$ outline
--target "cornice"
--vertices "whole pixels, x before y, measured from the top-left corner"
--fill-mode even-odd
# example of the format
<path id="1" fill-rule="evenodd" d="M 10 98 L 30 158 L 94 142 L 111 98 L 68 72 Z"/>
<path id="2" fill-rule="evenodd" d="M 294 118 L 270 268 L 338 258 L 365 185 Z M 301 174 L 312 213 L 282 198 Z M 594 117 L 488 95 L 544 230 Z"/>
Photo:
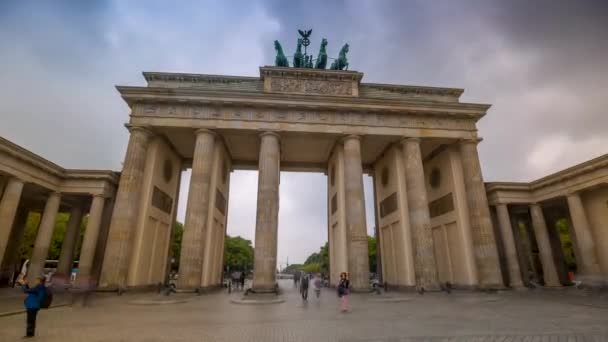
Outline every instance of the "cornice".
<path id="1" fill-rule="evenodd" d="M 576 165 L 530 182 L 491 182 L 485 183 L 487 193 L 488 192 L 503 191 L 525 191 L 534 192 L 557 183 L 565 182 L 566 181 L 603 168 L 608 168 L 608 154 L 604 154 L 604 155 Z"/>
<path id="2" fill-rule="evenodd" d="M 322 110 L 384 112 L 389 113 L 410 112 L 420 112 L 420 114 L 442 114 L 459 115 L 479 119 L 484 116 L 491 105 L 487 104 L 480 104 L 453 102 L 439 102 L 419 100 L 403 101 L 405 100 L 358 98 L 354 97 L 344 98 L 321 96 L 276 94 L 253 92 L 237 92 L 215 91 L 187 88 L 142 87 L 130 86 L 116 86 L 125 101 L 131 106 L 136 103 L 173 102 L 199 104 L 226 105 L 239 105 L 248 107 L 321 109 Z"/>
<path id="3" fill-rule="evenodd" d="M 259 81 L 259 77 L 234 76 L 226 75 L 197 74 L 179 73 L 155 72 L 143 72 L 142 74 L 147 82 L 156 81 L 176 82 L 191 83 L 195 84 L 200 83 L 233 83 Z"/>
<path id="4" fill-rule="evenodd" d="M 458 98 L 464 93 L 464 89 L 460 88 L 451 88 L 435 87 L 419 86 L 399 85 L 385 84 L 365 83 L 361 83 L 361 87 L 387 91 L 392 92 L 403 94 L 417 94 L 432 95 L 453 96 Z"/>
<path id="5" fill-rule="evenodd" d="M 0 137 L 0 151 L 6 153 L 15 158 L 36 168 L 44 171 L 58 178 L 62 181 L 70 179 L 99 179 L 106 180 L 114 184 L 118 184 L 119 176 L 118 172 L 107 170 L 66 169 L 30 151 L 20 146 L 15 144 L 4 138 Z"/>

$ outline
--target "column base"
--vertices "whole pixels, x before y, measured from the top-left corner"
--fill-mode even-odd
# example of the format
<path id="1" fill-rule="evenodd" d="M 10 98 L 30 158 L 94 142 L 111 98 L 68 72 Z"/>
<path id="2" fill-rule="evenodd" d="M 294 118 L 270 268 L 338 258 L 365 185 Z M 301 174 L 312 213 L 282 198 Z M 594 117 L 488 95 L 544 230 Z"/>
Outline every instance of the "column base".
<path id="1" fill-rule="evenodd" d="M 279 304 L 285 302 L 285 299 L 281 296 L 274 293 L 253 293 L 251 294 L 246 294 L 241 297 L 231 299 L 231 303 L 235 304 L 254 305 L 258 305 Z"/>

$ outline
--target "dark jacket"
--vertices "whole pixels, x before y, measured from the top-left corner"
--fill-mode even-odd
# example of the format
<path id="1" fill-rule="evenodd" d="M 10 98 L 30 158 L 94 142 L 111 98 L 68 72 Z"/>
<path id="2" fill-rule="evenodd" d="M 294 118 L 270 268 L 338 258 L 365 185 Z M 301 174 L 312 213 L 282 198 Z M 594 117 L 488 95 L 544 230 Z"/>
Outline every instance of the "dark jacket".
<path id="1" fill-rule="evenodd" d="M 40 305 L 46 294 L 46 289 L 44 285 L 40 284 L 30 289 L 29 286 L 25 285 L 23 287 L 24 292 L 28 294 L 24 302 L 24 304 L 26 309 L 40 309 Z"/>

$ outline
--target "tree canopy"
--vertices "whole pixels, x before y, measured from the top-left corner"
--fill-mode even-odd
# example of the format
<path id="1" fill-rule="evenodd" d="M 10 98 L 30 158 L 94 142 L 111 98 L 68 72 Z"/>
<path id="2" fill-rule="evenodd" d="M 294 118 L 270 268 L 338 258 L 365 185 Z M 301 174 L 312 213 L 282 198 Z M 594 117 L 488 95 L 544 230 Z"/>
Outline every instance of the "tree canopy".
<path id="1" fill-rule="evenodd" d="M 238 236 L 234 237 L 226 236 L 224 254 L 224 269 L 244 271 L 248 271 L 253 269 L 254 255 L 254 250 L 251 244 L 251 241 Z"/>

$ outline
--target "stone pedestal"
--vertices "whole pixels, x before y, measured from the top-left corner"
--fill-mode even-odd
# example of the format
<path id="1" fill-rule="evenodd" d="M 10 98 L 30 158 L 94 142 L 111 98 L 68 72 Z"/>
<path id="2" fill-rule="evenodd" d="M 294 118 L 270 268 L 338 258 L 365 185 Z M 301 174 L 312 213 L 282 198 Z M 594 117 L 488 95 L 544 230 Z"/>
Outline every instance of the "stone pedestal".
<path id="1" fill-rule="evenodd" d="M 50 194 L 47 200 L 39 227 L 27 273 L 29 278 L 33 279 L 42 275 L 48 252 L 50 245 L 58 211 L 60 205 L 61 197 L 59 193 L 54 192 Z"/>
<path id="2" fill-rule="evenodd" d="M 600 278 L 600 270 L 595 249 L 595 245 L 590 226 L 582 201 L 578 193 L 574 193 L 567 196 L 568 205 L 572 224 L 576 240 L 577 253 L 576 253 L 579 278 L 586 278 L 587 281 L 593 281 L 593 278 Z"/>
<path id="3" fill-rule="evenodd" d="M 437 267 L 434 252 L 434 245 L 430 222 L 430 218 L 423 166 L 420 148 L 420 140 L 416 138 L 404 139 L 401 143 L 403 148 L 405 169 L 406 188 L 413 249 L 414 255 L 414 264 L 417 286 L 422 287 L 428 290 L 434 290 L 438 288 L 438 280 Z"/>
<path id="4" fill-rule="evenodd" d="M 351 135 L 343 139 L 344 149 L 344 176 L 345 198 L 346 226 L 348 246 L 348 265 L 350 281 L 353 290 L 358 291 L 365 291 L 369 289 L 369 256 L 364 197 L 363 184 L 363 176 L 360 143 L 360 137 Z"/>
<path id="5" fill-rule="evenodd" d="M 9 179 L 4 191 L 2 195 L 2 199 L 0 201 L 0 265 L 2 265 L 3 260 L 17 211 L 24 184 L 23 181 L 13 177 Z"/>
<path id="6" fill-rule="evenodd" d="M 113 288 L 125 288 L 128 270 L 130 253 L 132 248 L 132 234 L 135 227 L 140 206 L 140 201 L 146 155 L 151 132 L 142 127 L 130 127 L 130 137 L 116 196 L 114 209 L 109 229 L 100 283 L 100 287 Z"/>
<path id="7" fill-rule="evenodd" d="M 274 291 L 276 282 L 277 250 L 277 237 L 279 202 L 280 164 L 280 138 L 278 134 L 271 132 L 266 132 L 261 134 L 259 161 L 258 188 L 254 256 L 253 290 L 258 293 Z"/>
<path id="8" fill-rule="evenodd" d="M 75 246 L 80 232 L 82 217 L 82 208 L 76 206 L 71 209 L 69 219 L 61 248 L 57 269 L 53 277 L 54 284 L 61 286 L 64 285 L 69 284 L 73 263 Z"/>
<path id="9" fill-rule="evenodd" d="M 503 287 L 499 260 L 487 198 L 481 170 L 477 148 L 478 140 L 464 140 L 459 145 L 460 149 L 469 215 L 474 247 L 476 263 L 478 269 L 479 285 L 482 288 L 499 288 Z"/>
<path id="10" fill-rule="evenodd" d="M 90 210 L 87 224 L 82 244 L 79 261 L 75 287 L 82 289 L 89 290 L 95 287 L 96 283 L 96 280 L 92 278 L 92 270 L 96 244 L 99 234 L 105 199 L 104 197 L 97 195 L 93 197 L 93 199 Z"/>
<path id="11" fill-rule="evenodd" d="M 202 129 L 195 132 L 196 138 L 186 213 L 180 260 L 178 287 L 183 290 L 192 290 L 200 288 L 203 268 L 204 242 L 209 212 L 209 205 L 210 187 L 212 168 L 212 160 L 216 136 L 214 132 Z"/>
<path id="12" fill-rule="evenodd" d="M 554 261 L 550 242 L 547 229 L 546 223 L 542 209 L 539 204 L 532 204 L 530 208 L 532 223 L 540 256 L 543 271 L 543 275 L 545 286 L 552 287 L 556 287 L 561 286 Z"/>
<path id="13" fill-rule="evenodd" d="M 499 204 L 497 207 L 497 211 L 499 223 L 499 226 L 506 256 L 510 281 L 509 285 L 515 288 L 519 288 L 524 286 L 522 281 L 517 252 L 515 245 L 515 242 L 513 234 L 513 230 L 510 219 L 508 208 L 506 204 Z"/>

